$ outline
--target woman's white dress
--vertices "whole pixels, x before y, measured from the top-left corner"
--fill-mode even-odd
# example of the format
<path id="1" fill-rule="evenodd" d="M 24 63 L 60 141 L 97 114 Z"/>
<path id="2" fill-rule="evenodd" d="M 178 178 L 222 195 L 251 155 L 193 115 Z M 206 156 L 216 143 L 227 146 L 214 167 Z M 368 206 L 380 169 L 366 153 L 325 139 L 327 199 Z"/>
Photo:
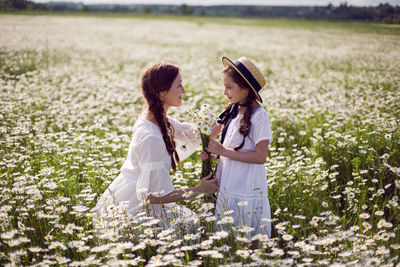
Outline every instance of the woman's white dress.
<path id="1" fill-rule="evenodd" d="M 124 204 L 124 211 L 130 216 L 135 217 L 139 211 L 143 211 L 143 203 L 149 194 L 160 197 L 168 194 L 175 190 L 170 176 L 171 164 L 171 158 L 167 151 L 160 128 L 153 123 L 141 117 L 140 117 L 133 126 L 133 133 L 127 157 L 118 176 L 109 186 L 100 198 L 95 208 L 95 219 L 99 220 L 112 218 L 116 205 Z M 168 118 L 174 129 L 174 135 L 176 144 L 176 148 L 181 160 L 189 156 L 199 147 L 201 140 L 192 124 L 181 123 L 171 118 Z M 151 213 L 146 215 L 149 215 L 157 218 L 170 220 L 179 217 L 184 217 L 185 220 L 196 220 L 197 216 L 193 212 L 186 208 L 175 203 L 168 203 L 166 204 L 148 204 L 147 209 Z"/>
<path id="2" fill-rule="evenodd" d="M 255 164 L 245 163 L 221 156 L 217 168 L 217 175 L 220 179 L 220 191 L 218 195 L 216 207 L 216 215 L 222 219 L 226 211 L 235 211 L 231 214 L 227 215 L 233 217 L 235 226 L 248 226 L 255 229 L 248 236 L 253 236 L 257 234 L 267 234 L 271 237 L 270 210 L 270 206 L 268 198 L 266 172 L 264 164 Z M 245 139 L 244 146 L 238 151 L 243 152 L 253 152 L 260 141 L 267 140 L 271 143 L 273 139 L 271 129 L 268 113 L 262 107 L 258 107 L 253 113 L 251 117 L 251 126 L 249 134 Z M 240 121 L 243 115 L 239 114 L 231 122 L 228 128 L 223 145 L 228 148 L 232 149 L 241 143 L 243 139 L 243 135 L 239 133 Z"/>

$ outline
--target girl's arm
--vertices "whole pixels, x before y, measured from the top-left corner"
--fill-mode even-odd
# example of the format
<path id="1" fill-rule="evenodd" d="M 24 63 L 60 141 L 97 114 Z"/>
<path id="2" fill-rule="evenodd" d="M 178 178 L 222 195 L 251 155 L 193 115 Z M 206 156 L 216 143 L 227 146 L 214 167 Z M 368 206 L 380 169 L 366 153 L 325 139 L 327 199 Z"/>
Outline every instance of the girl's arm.
<path id="1" fill-rule="evenodd" d="M 212 194 L 217 192 L 218 188 L 218 178 L 213 178 L 215 179 L 207 180 L 212 176 L 211 172 L 209 175 L 203 178 L 201 182 L 197 186 L 190 188 L 182 190 L 175 190 L 167 195 L 161 197 L 157 197 L 152 195 L 147 196 L 147 200 L 152 204 L 163 204 L 167 203 L 176 202 L 193 198 L 202 193 L 208 194 Z"/>
<path id="2" fill-rule="evenodd" d="M 236 151 L 232 149 L 226 148 L 221 144 L 217 141 L 211 139 L 208 147 L 207 151 L 211 153 L 219 155 L 238 161 L 248 163 L 261 164 L 265 163 L 268 152 L 269 140 L 263 140 L 256 144 L 256 151 L 252 152 L 244 152 Z"/>

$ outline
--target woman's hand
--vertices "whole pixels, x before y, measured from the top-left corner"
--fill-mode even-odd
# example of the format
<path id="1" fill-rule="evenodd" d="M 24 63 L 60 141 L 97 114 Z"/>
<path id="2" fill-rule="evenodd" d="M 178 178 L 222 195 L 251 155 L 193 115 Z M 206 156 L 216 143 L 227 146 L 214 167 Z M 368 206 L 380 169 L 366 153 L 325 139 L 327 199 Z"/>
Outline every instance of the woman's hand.
<path id="1" fill-rule="evenodd" d="M 199 190 L 199 192 L 207 194 L 213 194 L 217 192 L 218 191 L 219 181 L 218 183 L 218 178 L 216 177 L 212 179 L 210 179 L 212 175 L 212 173 L 211 173 L 205 177 L 203 177 L 199 185 L 197 186 Z"/>
<path id="2" fill-rule="evenodd" d="M 214 154 L 219 155 L 223 155 L 225 151 L 225 147 L 222 144 L 215 140 L 210 140 L 209 144 L 207 148 L 207 151 Z"/>

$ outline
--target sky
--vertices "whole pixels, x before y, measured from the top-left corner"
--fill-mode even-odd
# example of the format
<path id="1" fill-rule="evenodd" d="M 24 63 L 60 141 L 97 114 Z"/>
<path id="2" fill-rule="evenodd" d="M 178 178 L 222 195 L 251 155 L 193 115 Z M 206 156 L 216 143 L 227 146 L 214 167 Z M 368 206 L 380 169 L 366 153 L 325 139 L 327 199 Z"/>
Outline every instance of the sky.
<path id="1" fill-rule="evenodd" d="M 235 5 L 239 4 L 244 5 L 244 4 L 255 5 L 298 5 L 321 6 L 325 6 L 330 3 L 337 6 L 345 2 L 349 5 L 356 6 L 376 6 L 382 3 L 388 3 L 395 6 L 400 6 L 400 0 L 345 0 L 347 1 L 341 0 L 241 0 L 243 1 L 237 0 L 34 0 L 33 2 L 41 3 L 48 2 L 80 2 L 86 4 L 99 4 L 97 3 L 106 4 L 174 4 L 179 5 L 183 4 L 194 5 Z"/>

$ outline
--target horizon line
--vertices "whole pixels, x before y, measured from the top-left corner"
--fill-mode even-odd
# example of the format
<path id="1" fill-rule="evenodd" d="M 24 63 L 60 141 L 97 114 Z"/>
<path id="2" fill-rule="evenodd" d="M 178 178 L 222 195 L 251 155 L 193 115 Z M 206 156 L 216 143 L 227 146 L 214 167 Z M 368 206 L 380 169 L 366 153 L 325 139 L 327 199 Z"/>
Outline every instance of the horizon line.
<path id="1" fill-rule="evenodd" d="M 235 3 L 220 3 L 213 1 L 206 1 L 206 3 L 186 3 L 183 0 L 182 3 L 170 3 L 172 2 L 167 3 L 164 1 L 133 1 L 129 3 L 125 1 L 96 1 L 88 3 L 84 0 L 77 1 L 73 0 L 72 1 L 64 0 L 59 1 L 55 0 L 46 1 L 40 0 L 33 0 L 32 2 L 40 3 L 45 4 L 57 3 L 64 4 L 73 4 L 96 5 L 126 5 L 124 6 L 133 5 L 150 5 L 173 6 L 179 6 L 183 5 L 192 6 L 254 6 L 289 7 L 304 7 L 327 6 L 331 5 L 337 7 L 346 4 L 347 6 L 362 7 L 375 7 L 381 5 L 388 4 L 397 8 L 400 4 L 394 3 L 389 3 L 389 1 L 375 5 L 355 5 L 347 2 L 347 1 L 336 4 L 330 2 L 322 4 L 323 3 L 290 3 L 286 2 L 280 3 L 256 3 L 252 1 L 248 1 L 251 3 L 247 3 L 232 1 Z"/>

